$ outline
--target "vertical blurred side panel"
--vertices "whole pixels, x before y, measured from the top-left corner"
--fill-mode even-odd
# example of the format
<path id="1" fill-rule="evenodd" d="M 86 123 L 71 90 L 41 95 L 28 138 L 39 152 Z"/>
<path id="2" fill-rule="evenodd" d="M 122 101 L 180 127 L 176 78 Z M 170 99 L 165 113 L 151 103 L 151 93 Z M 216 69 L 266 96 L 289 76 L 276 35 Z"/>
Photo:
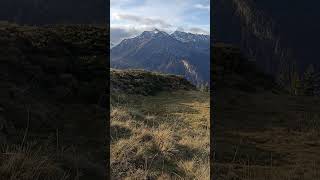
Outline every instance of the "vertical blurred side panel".
<path id="1" fill-rule="evenodd" d="M 4 0 L 0 2 L 0 94 L 0 142 L 1 146 L 0 151 L 0 179 L 54 179 L 58 180 L 65 179 L 106 179 L 108 169 L 106 165 L 107 158 L 106 131 L 107 125 L 106 116 L 109 103 L 108 84 L 108 69 L 109 32 L 107 25 L 109 20 L 108 5 L 104 0 L 85 1 L 63 0 L 40 0 L 34 1 L 16 0 L 12 1 Z"/>
<path id="2" fill-rule="evenodd" d="M 213 144 L 214 148 L 213 159 L 213 179 L 319 179 L 319 174 L 317 168 L 320 161 L 318 153 L 319 121 L 319 110 L 317 104 L 319 96 L 319 68 L 318 53 L 316 44 L 319 40 L 318 25 L 312 21 L 320 18 L 318 9 L 319 1 L 302 2 L 266 0 L 257 1 L 251 0 L 214 0 L 213 5 L 213 17 L 212 22 L 214 43 L 211 50 L 212 54 L 213 98 Z M 308 13 L 299 10 L 306 9 Z"/>

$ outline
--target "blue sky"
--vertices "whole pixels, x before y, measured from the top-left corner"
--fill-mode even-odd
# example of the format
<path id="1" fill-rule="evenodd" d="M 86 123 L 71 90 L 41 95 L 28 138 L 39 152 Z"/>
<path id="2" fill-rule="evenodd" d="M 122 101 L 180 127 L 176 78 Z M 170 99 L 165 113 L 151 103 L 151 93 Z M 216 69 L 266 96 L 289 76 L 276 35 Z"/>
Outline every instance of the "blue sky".
<path id="1" fill-rule="evenodd" d="M 124 38 L 135 36 L 146 30 L 152 30 L 155 28 L 171 33 L 176 30 L 180 30 L 188 32 L 203 34 L 210 34 L 210 0 L 111 0 L 111 9 L 110 13 L 111 23 L 111 41 L 117 43 Z"/>

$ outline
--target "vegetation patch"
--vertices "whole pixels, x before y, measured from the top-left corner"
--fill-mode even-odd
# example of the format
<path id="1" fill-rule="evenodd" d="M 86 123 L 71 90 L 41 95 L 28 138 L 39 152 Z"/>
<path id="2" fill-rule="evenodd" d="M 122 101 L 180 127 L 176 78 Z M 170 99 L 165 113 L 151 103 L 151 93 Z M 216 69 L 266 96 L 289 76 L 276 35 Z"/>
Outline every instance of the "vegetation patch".
<path id="1" fill-rule="evenodd" d="M 110 69 L 111 87 L 111 94 L 117 94 L 121 93 L 130 94 L 153 95 L 159 92 L 163 91 L 186 90 L 194 90 L 195 86 L 193 85 L 181 76 L 152 72 L 141 70 L 126 70 Z"/>

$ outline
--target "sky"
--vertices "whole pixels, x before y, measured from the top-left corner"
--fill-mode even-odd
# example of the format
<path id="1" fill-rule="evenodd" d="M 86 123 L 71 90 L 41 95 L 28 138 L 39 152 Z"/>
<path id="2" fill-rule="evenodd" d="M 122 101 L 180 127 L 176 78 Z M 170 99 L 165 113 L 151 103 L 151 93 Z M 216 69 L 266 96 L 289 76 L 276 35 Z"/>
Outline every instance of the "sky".
<path id="1" fill-rule="evenodd" d="M 111 42 L 115 44 L 119 43 L 123 39 L 136 36 L 142 32 L 147 30 L 147 32 L 156 28 L 163 31 L 170 33 L 174 32 L 176 30 L 200 34 L 210 34 L 210 0 L 111 0 L 110 20 L 111 36 Z"/>

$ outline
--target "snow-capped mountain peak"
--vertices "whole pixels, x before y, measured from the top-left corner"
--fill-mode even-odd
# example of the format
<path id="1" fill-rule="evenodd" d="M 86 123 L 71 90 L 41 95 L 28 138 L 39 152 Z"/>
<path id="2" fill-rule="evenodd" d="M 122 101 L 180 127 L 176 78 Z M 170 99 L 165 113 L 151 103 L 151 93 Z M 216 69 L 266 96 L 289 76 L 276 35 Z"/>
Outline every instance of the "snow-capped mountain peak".
<path id="1" fill-rule="evenodd" d="M 208 41 L 210 40 L 210 36 L 208 35 L 200 34 L 196 34 L 190 33 L 179 31 L 175 31 L 175 32 L 171 34 L 171 36 L 180 41 L 185 42 L 195 42 L 204 41 Z"/>
<path id="2" fill-rule="evenodd" d="M 157 28 L 152 31 L 155 35 L 156 34 L 160 32 L 160 30 L 159 30 Z"/>
<path id="3" fill-rule="evenodd" d="M 151 31 L 146 31 L 142 32 L 140 36 L 138 36 L 138 38 L 145 39 L 146 39 L 162 36 L 170 36 L 170 35 L 163 31 L 157 30 L 159 29 L 155 29 Z"/>
<path id="4" fill-rule="evenodd" d="M 208 72 L 209 72 L 210 56 L 209 57 L 210 49 L 210 42 L 201 40 L 202 35 L 182 32 L 176 32 L 172 34 L 168 34 L 167 32 L 156 29 L 149 31 L 145 31 L 138 36 L 133 38 L 123 40 L 120 44 L 111 49 L 111 67 L 123 69 L 128 68 L 138 68 L 182 75 L 195 84 L 209 81 L 209 77 Z"/>

